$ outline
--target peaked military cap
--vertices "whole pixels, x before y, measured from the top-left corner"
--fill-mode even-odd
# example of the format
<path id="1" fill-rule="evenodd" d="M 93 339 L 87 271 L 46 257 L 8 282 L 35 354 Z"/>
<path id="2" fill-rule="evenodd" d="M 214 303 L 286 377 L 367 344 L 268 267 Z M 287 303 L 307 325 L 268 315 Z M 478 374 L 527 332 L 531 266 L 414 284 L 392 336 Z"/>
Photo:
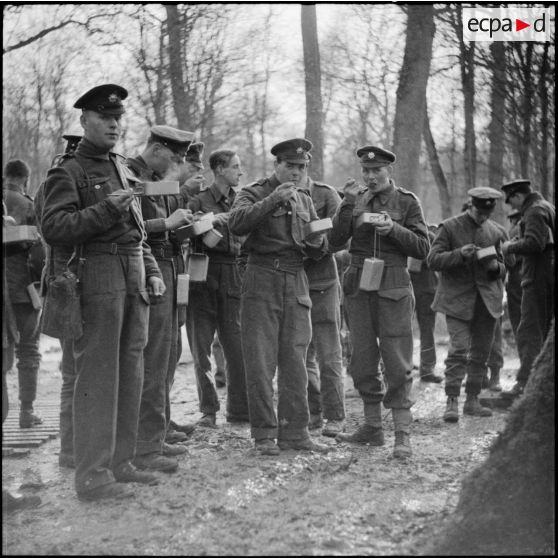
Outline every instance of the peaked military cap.
<path id="1" fill-rule="evenodd" d="M 186 161 L 197 163 L 202 163 L 201 157 L 204 149 L 204 142 L 192 142 L 189 147 L 186 154 Z"/>
<path id="2" fill-rule="evenodd" d="M 475 187 L 467 192 L 471 199 L 472 205 L 480 209 L 490 210 L 494 208 L 496 204 L 496 200 L 502 197 L 501 193 L 494 189 L 489 187 Z"/>
<path id="3" fill-rule="evenodd" d="M 308 163 L 311 158 L 310 152 L 313 146 L 313 144 L 308 140 L 304 138 L 295 138 L 286 140 L 276 144 L 271 149 L 271 154 L 288 162 L 298 164 Z"/>
<path id="4" fill-rule="evenodd" d="M 375 168 L 385 166 L 394 163 L 396 159 L 395 154 L 382 148 L 374 146 L 363 146 L 356 151 L 357 156 L 359 158 L 362 165 L 368 168 Z"/>
<path id="5" fill-rule="evenodd" d="M 123 114 L 126 111 L 121 101 L 127 98 L 128 94 L 127 90 L 120 86 L 113 84 L 104 84 L 93 88 L 88 91 L 75 102 L 74 108 L 86 110 L 92 110 L 106 115 L 115 116 Z"/>
<path id="6" fill-rule="evenodd" d="M 75 148 L 76 150 L 78 144 L 82 138 L 83 137 L 79 135 L 75 135 L 65 134 L 61 137 L 67 142 L 65 148 L 65 153 L 69 153 L 75 151 Z"/>
<path id="7" fill-rule="evenodd" d="M 531 182 L 526 179 L 517 179 L 503 185 L 501 188 L 504 193 L 505 197 L 505 201 L 507 204 L 510 197 L 517 192 L 526 193 L 530 191 Z"/>
<path id="8" fill-rule="evenodd" d="M 172 151 L 180 155 L 185 156 L 194 138 L 194 133 L 188 131 L 184 131 L 167 125 L 156 125 L 151 128 L 151 133 L 150 140 L 157 142 L 167 147 Z"/>

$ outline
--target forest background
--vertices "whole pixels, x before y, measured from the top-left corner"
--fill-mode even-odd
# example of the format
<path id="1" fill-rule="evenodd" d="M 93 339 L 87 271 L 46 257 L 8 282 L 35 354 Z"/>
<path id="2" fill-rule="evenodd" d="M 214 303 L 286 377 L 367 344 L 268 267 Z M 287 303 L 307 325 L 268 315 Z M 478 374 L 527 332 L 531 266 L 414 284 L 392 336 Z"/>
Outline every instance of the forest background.
<path id="1" fill-rule="evenodd" d="M 435 223 L 458 212 L 473 185 L 499 187 L 506 181 L 520 177 L 529 178 L 548 200 L 555 201 L 555 87 L 554 6 L 521 3 L 534 10 L 546 8 L 552 16 L 550 42 L 466 42 L 462 35 L 462 3 L 411 4 L 389 3 L 350 3 L 302 5 L 296 3 L 118 4 L 58 4 L 20 3 L 3 5 L 3 102 L 2 157 L 25 159 L 32 169 L 31 195 L 44 178 L 55 154 L 64 152 L 63 134 L 81 134 L 78 111 L 71 106 L 82 93 L 99 83 L 116 83 L 128 88 L 122 138 L 116 150 L 129 157 L 141 152 L 150 126 L 164 123 L 192 131 L 205 143 L 205 158 L 217 148 L 237 149 L 244 166 L 243 185 L 272 172 L 271 145 L 286 138 L 306 136 L 315 144 L 310 175 L 340 189 L 348 177 L 361 178 L 355 150 L 365 144 L 379 145 L 397 152 L 396 182 L 419 195 L 427 221 Z M 495 219 L 505 224 L 505 205 L 499 204 Z"/>

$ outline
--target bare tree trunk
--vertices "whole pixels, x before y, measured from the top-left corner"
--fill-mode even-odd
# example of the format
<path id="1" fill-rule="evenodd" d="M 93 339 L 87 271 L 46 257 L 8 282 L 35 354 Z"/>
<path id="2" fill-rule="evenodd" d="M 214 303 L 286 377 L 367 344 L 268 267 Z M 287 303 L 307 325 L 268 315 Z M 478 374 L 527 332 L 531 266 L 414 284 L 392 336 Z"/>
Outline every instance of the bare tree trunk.
<path id="1" fill-rule="evenodd" d="M 545 42 L 542 58 L 541 69 L 541 74 L 539 82 L 539 94 L 541 102 L 541 182 L 540 186 L 542 195 L 549 200 L 549 180 L 548 157 L 549 116 L 549 110 L 548 93 L 546 81 L 548 70 L 548 58 L 549 42 Z"/>
<path id="2" fill-rule="evenodd" d="M 493 42 L 490 46 L 490 50 L 492 54 L 492 79 L 491 102 L 491 119 L 489 125 L 489 142 L 490 146 L 489 161 L 489 186 L 498 189 L 504 183 L 503 168 L 503 164 L 505 144 L 505 117 L 506 113 L 505 106 L 506 76 L 506 54 L 504 42 Z M 502 223 L 504 220 L 503 204 L 498 204 L 494 216 L 496 220 Z"/>
<path id="3" fill-rule="evenodd" d="M 426 91 L 432 54 L 432 43 L 435 28 L 433 14 L 433 4 L 415 6 L 411 4 L 408 8 L 407 36 L 404 57 L 397 92 L 396 109 L 394 123 L 394 151 L 399 158 L 395 168 L 395 176 L 398 183 L 405 188 L 415 191 L 417 186 L 419 159 L 426 101 Z"/>
<path id="4" fill-rule="evenodd" d="M 192 130 L 189 116 L 188 105 L 188 98 L 186 93 L 183 72 L 182 45 L 181 20 L 176 4 L 165 4 L 167 16 L 167 26 L 169 37 L 168 47 L 170 78 L 174 110 L 177 118 L 178 127 L 185 130 Z"/>
<path id="5" fill-rule="evenodd" d="M 519 151 L 520 167 L 521 175 L 527 179 L 529 175 L 529 167 L 530 149 L 532 140 L 531 135 L 531 123 L 534 111 L 533 100 L 535 92 L 535 88 L 532 77 L 533 42 L 528 42 L 526 48 L 525 57 L 522 61 L 522 66 L 523 78 L 525 86 L 523 93 L 521 114 L 523 123 L 522 130 L 518 147 Z M 519 43 L 519 49 L 523 43 Z"/>
<path id="6" fill-rule="evenodd" d="M 306 110 L 306 126 L 305 137 L 313 142 L 312 159 L 312 176 L 320 181 L 323 177 L 323 109 L 321 89 L 321 78 L 320 59 L 317 29 L 316 8 L 315 4 L 302 4 L 301 9 L 301 21 L 305 74 Z"/>
<path id="7" fill-rule="evenodd" d="M 436 182 L 438 188 L 441 208 L 442 219 L 446 219 L 452 216 L 452 211 L 448 186 L 444 171 L 441 166 L 438 155 L 437 150 L 431 130 L 429 119 L 427 105 L 425 107 L 423 126 L 423 135 L 428 154 L 431 170 Z"/>

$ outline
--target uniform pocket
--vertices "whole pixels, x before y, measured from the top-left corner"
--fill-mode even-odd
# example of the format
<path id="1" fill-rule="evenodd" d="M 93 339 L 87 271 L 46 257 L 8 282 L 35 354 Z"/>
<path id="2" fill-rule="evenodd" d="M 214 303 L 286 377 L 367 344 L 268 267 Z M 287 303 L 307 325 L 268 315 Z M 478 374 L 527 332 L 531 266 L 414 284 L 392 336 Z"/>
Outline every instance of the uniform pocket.
<path id="1" fill-rule="evenodd" d="M 360 280 L 361 270 L 355 266 L 349 266 L 345 272 L 343 276 L 343 291 L 344 295 L 349 297 L 358 295 L 359 290 L 359 286 Z"/>
<path id="2" fill-rule="evenodd" d="M 81 202 L 84 208 L 102 201 L 111 193 L 110 182 L 110 177 L 106 176 L 80 180 L 78 183 L 78 190 Z"/>
<path id="3" fill-rule="evenodd" d="M 378 291 L 378 300 L 380 312 L 380 325 L 383 335 L 390 337 L 399 337 L 412 335 L 412 325 L 411 321 L 414 308 L 414 297 L 409 289 L 399 288 L 382 291 Z"/>

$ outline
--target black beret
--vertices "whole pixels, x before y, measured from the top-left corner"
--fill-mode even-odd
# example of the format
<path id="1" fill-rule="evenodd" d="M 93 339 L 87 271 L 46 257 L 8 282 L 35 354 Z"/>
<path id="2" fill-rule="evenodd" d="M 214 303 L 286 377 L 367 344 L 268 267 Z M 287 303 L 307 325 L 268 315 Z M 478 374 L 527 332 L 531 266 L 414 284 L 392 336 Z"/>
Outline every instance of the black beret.
<path id="1" fill-rule="evenodd" d="M 509 198 L 517 192 L 526 193 L 530 191 L 531 182 L 526 179 L 517 179 L 503 185 L 501 188 L 504 193 L 505 197 L 505 202 L 508 203 Z"/>
<path id="2" fill-rule="evenodd" d="M 362 165 L 368 168 L 373 168 L 385 166 L 394 163 L 396 159 L 395 154 L 382 148 L 374 146 L 363 146 L 356 151 L 357 156 L 359 158 Z"/>
<path id="3" fill-rule="evenodd" d="M 202 163 L 201 156 L 203 152 L 204 148 L 204 142 L 195 142 L 190 144 L 186 154 L 186 161 L 197 163 Z"/>
<path id="4" fill-rule="evenodd" d="M 122 101 L 128 96 L 127 90 L 120 86 L 113 84 L 104 84 L 93 88 L 88 91 L 75 102 L 74 108 L 86 110 L 92 110 L 106 115 L 115 116 L 122 115 L 125 111 Z"/>
<path id="5" fill-rule="evenodd" d="M 83 137 L 79 135 L 75 135 L 65 134 L 61 137 L 66 141 L 65 153 L 74 152 L 77 147 L 78 144 L 82 138 Z"/>
<path id="6" fill-rule="evenodd" d="M 167 147 L 172 151 L 180 155 L 185 156 L 194 138 L 194 133 L 188 131 L 184 131 L 167 125 L 157 125 L 152 127 L 150 131 L 151 133 L 150 140 L 157 142 Z"/>
<path id="7" fill-rule="evenodd" d="M 299 164 L 309 163 L 311 157 L 310 151 L 314 145 L 310 141 L 304 138 L 294 138 L 278 143 L 271 148 L 271 154 L 288 162 Z"/>

